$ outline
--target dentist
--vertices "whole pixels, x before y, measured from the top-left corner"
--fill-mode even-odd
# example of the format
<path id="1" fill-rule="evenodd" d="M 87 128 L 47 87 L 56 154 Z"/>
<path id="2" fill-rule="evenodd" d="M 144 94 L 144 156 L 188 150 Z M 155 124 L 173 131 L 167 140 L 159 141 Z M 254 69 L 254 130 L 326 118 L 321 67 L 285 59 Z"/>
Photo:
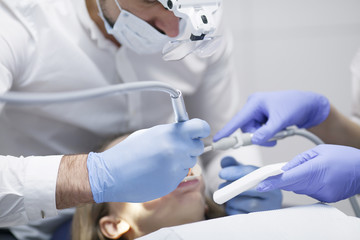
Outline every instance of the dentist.
<path id="1" fill-rule="evenodd" d="M 129 82 L 156 81 L 167 83 L 182 91 L 190 118 L 204 119 L 211 126 L 212 134 L 219 130 L 239 108 L 240 96 L 234 89 L 241 88 L 235 72 L 232 56 L 232 41 L 222 23 L 215 34 L 224 36 L 214 55 L 203 57 L 191 53 L 179 61 L 167 62 L 162 59 L 161 44 L 179 35 L 181 28 L 179 19 L 156 0 L 99 0 L 98 5 L 96 0 L 2 0 L 0 6 L 0 95 L 13 91 L 39 93 L 66 92 L 103 87 Z M 125 95 L 114 95 L 80 102 L 24 106 L 7 104 L 0 104 L 0 152 L 3 163 L 19 164 L 14 171 L 1 170 L 19 180 L 30 177 L 38 179 L 37 181 L 26 181 L 27 186 L 17 185 L 24 193 L 14 189 L 16 201 L 2 198 L 7 204 L 13 203 L 18 211 L 3 211 L 0 217 L 13 213 L 24 223 L 32 220 L 30 224 L 9 228 L 10 233 L 18 239 L 50 239 L 52 233 L 64 219 L 59 217 L 49 218 L 57 214 L 71 219 L 72 214 L 56 210 L 58 181 L 61 176 L 63 162 L 69 155 L 94 152 L 102 144 L 115 136 L 159 125 L 156 130 L 146 131 L 131 137 L 131 141 L 106 153 L 78 156 L 83 161 L 63 166 L 69 178 L 65 178 L 66 196 L 72 195 L 69 183 L 79 175 L 68 170 L 79 164 L 83 166 L 84 177 L 87 169 L 91 188 L 99 194 L 87 191 L 87 200 L 103 201 L 112 200 L 139 201 L 159 196 L 171 190 L 184 174 L 184 170 L 193 164 L 193 157 L 201 154 L 202 148 L 196 137 L 202 138 L 208 134 L 207 124 L 199 120 L 194 120 L 181 124 L 167 125 L 174 120 L 173 111 L 168 96 L 150 92 Z M 113 187 L 102 193 L 101 185 L 120 181 L 117 175 L 109 174 L 109 179 L 105 181 L 106 169 L 114 173 L 119 169 L 130 175 L 121 181 L 127 182 L 142 173 L 146 176 L 142 179 L 152 186 L 152 175 L 147 167 L 150 163 L 156 176 L 162 166 L 158 161 L 167 157 L 171 159 L 162 169 L 165 175 L 156 177 L 164 181 L 158 190 L 150 188 L 142 196 L 132 195 L 122 199 L 110 197 Z M 217 177 L 222 156 L 214 152 L 201 157 L 210 192 L 216 190 L 221 180 Z M 247 153 L 235 155 L 237 160 L 260 163 L 258 151 L 254 149 Z M 255 211 L 261 203 L 245 205 L 247 211 Z M 176 156 L 180 149 L 184 150 L 185 158 L 178 163 Z M 133 163 L 132 167 L 120 167 L 122 163 Z M 99 174 L 97 164 L 103 166 L 105 170 Z M 161 131 L 154 138 L 150 141 L 150 135 Z M 89 157 L 94 160 L 84 168 Z M 167 174 L 184 167 L 172 176 Z M 51 211 L 42 211 L 42 207 L 50 207 Z M 46 197 L 38 199 L 46 189 Z M 34 209 L 34 218 L 27 214 Z M 69 201 L 64 207 L 76 204 Z M 47 219 L 40 221 L 32 221 L 43 217 Z M 223 94 L 227 98 L 215 98 Z M 124 157 L 123 149 L 128 153 Z M 231 98 L 234 102 L 229 104 Z"/>

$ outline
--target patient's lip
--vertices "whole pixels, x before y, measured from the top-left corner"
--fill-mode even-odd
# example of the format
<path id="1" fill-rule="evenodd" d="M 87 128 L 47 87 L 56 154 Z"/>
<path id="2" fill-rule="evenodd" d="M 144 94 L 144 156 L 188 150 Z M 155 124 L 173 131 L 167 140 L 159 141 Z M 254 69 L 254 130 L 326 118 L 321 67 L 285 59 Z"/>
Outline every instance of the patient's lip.
<path id="1" fill-rule="evenodd" d="M 179 190 L 183 192 L 188 191 L 192 191 L 196 189 L 200 183 L 200 180 L 197 178 L 196 178 L 186 181 L 181 182 L 178 186 L 176 190 Z"/>

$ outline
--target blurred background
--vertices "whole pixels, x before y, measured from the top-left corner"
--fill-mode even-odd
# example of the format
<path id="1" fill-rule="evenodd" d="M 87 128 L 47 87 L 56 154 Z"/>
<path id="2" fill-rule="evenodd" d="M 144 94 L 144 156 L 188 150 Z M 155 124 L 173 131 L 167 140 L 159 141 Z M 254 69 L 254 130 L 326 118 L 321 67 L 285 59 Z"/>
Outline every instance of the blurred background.
<path id="1" fill-rule="evenodd" d="M 238 75 L 243 87 L 242 92 L 245 101 L 250 94 L 257 91 L 268 91 L 294 89 L 314 91 L 325 95 L 340 112 L 347 116 L 351 116 L 351 78 L 350 65 L 355 54 L 360 47 L 360 0 L 354 0 L 264 0 L 224 0 L 224 15 L 226 23 L 230 26 L 235 40 L 234 50 L 236 63 L 239 70 Z M 291 160 L 296 155 L 314 146 L 311 142 L 301 137 L 292 137 L 278 142 L 277 146 L 273 148 L 261 148 L 265 164 Z M 316 203 L 314 199 L 289 192 L 284 192 L 284 207 L 294 205 Z M 333 205 L 348 215 L 354 215 L 348 199 Z"/>

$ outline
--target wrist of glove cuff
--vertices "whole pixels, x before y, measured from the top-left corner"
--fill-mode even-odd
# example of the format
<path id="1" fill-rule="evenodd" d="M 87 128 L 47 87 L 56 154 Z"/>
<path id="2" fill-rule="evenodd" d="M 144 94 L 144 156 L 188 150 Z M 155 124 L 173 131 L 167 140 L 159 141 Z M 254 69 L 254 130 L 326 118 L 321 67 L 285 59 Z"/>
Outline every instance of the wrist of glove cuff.
<path id="1" fill-rule="evenodd" d="M 97 203 L 101 203 L 104 202 L 104 192 L 105 186 L 107 183 L 103 180 L 102 176 L 106 175 L 110 175 L 108 172 L 104 162 L 101 157 L 98 153 L 90 152 L 88 156 L 87 163 L 87 165 L 89 180 L 90 185 L 94 201 Z"/>

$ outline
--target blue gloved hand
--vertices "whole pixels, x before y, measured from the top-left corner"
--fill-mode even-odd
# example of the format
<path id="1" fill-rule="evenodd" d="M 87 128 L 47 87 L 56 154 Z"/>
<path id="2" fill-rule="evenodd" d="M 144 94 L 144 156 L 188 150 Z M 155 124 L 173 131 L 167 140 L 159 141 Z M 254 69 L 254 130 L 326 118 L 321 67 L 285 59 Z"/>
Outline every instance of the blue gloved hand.
<path id="1" fill-rule="evenodd" d="M 267 192 L 261 193 L 254 189 L 246 191 L 225 203 L 225 208 L 227 215 L 232 215 L 244 213 L 248 213 L 252 212 L 269 210 L 281 208 L 282 199 L 282 195 L 280 190 L 275 190 Z M 236 180 L 257 169 L 257 167 L 249 165 L 243 165 L 238 162 L 232 157 L 224 157 L 221 162 L 222 169 L 219 174 L 220 178 L 221 178 L 227 181 L 221 184 L 220 188 L 224 187 L 229 184 Z"/>
<path id="2" fill-rule="evenodd" d="M 330 110 L 330 105 L 328 100 L 323 96 L 312 92 L 296 91 L 282 91 L 278 92 L 262 92 L 256 93 L 250 96 L 246 104 L 228 124 L 214 136 L 214 141 L 218 141 L 220 139 L 229 135 L 239 128 L 244 132 L 253 132 L 252 143 L 267 146 L 273 146 L 277 142 L 266 142 L 278 132 L 290 126 L 295 125 L 300 128 L 308 128 L 317 125 L 326 119 Z"/>
<path id="3" fill-rule="evenodd" d="M 204 146 L 200 138 L 207 137 L 210 133 L 210 127 L 206 122 L 199 119 L 194 119 L 185 122 L 156 126 L 148 129 L 137 131 L 115 146 L 101 153 L 90 153 L 88 157 L 87 164 L 90 184 L 95 202 L 143 202 L 152 200 L 163 196 L 173 191 L 186 176 L 189 169 L 195 165 L 198 156 L 203 152 Z"/>
<path id="4" fill-rule="evenodd" d="M 259 184 L 256 189 L 261 192 L 276 189 L 282 189 L 300 194 L 305 194 L 323 202 L 335 202 L 352 196 L 360 192 L 360 150 L 351 147 L 335 145 L 321 145 L 298 155 L 283 167 L 284 173 L 279 175 L 268 178 Z"/>

